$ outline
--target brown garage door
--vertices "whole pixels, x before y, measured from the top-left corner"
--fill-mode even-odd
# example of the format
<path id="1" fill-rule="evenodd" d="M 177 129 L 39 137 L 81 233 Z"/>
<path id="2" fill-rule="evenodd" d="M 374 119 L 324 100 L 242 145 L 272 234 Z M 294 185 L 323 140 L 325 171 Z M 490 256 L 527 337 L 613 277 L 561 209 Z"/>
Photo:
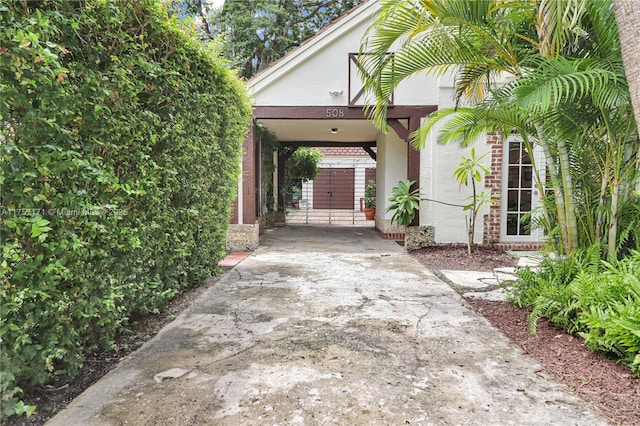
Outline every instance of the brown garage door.
<path id="1" fill-rule="evenodd" d="M 355 170 L 352 168 L 322 168 L 319 172 L 315 179 L 313 185 L 313 209 L 354 209 L 354 174 Z"/>

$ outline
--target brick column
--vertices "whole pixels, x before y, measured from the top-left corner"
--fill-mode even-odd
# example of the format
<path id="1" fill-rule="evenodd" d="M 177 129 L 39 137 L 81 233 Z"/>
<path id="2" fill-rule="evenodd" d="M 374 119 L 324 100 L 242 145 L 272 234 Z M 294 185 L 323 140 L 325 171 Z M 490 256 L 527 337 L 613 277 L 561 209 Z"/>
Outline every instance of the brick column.
<path id="1" fill-rule="evenodd" d="M 491 173 L 485 177 L 485 188 L 490 190 L 494 203 L 489 208 L 489 213 L 484 215 L 484 221 L 483 244 L 488 245 L 496 244 L 500 242 L 501 208 L 503 157 L 503 140 L 500 134 L 489 134 L 487 137 L 487 143 L 491 149 Z"/>

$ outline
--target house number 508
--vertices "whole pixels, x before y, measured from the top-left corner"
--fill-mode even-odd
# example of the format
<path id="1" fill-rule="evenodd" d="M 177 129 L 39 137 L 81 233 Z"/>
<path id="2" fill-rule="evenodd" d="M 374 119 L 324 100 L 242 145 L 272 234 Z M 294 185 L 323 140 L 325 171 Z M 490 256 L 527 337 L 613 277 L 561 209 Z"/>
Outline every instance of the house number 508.
<path id="1" fill-rule="evenodd" d="M 326 117 L 329 118 L 343 118 L 345 114 L 344 109 L 340 108 L 327 108 L 326 113 Z"/>

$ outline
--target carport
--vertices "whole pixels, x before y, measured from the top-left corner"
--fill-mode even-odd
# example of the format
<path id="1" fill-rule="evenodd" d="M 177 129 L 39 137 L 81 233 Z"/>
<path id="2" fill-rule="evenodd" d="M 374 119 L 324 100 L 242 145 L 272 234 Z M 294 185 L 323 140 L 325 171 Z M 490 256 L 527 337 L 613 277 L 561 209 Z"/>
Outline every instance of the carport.
<path id="1" fill-rule="evenodd" d="M 376 160 L 376 179 L 377 189 L 375 227 L 384 235 L 397 235 L 398 229 L 390 224 L 390 214 L 385 213 L 388 203 L 388 195 L 399 180 L 410 179 L 420 183 L 420 154 L 408 142 L 411 133 L 419 128 L 422 119 L 437 109 L 438 89 L 434 82 L 421 77 L 398 88 L 393 95 L 387 117 L 388 133 L 381 133 L 367 117 L 364 110 L 366 96 L 359 72 L 358 53 L 360 42 L 378 7 L 377 2 L 366 2 L 355 8 L 278 61 L 252 78 L 248 83 L 248 89 L 253 98 L 253 121 L 244 145 L 243 171 L 229 237 L 230 249 L 252 249 L 258 246 L 261 226 L 265 223 L 265 214 L 273 210 L 277 213 L 273 222 L 285 224 L 284 199 L 277 189 L 284 180 L 284 165 L 287 156 L 278 153 L 274 154 L 275 171 L 272 176 L 264 177 L 261 160 L 264 148 L 257 127 L 265 129 L 276 136 L 282 146 L 333 147 L 360 147 Z M 263 179 L 273 179 L 273 199 L 265 199 Z M 353 181 L 364 182 L 364 176 L 355 176 Z M 335 204 L 339 201 L 334 199 L 329 201 Z"/>
<path id="2" fill-rule="evenodd" d="M 282 145 L 293 147 L 357 147 L 367 153 L 378 165 L 379 173 L 374 177 L 377 182 L 384 182 L 384 171 L 388 168 L 389 158 L 393 158 L 392 170 L 406 170 L 406 178 L 419 182 L 420 166 L 419 153 L 406 142 L 410 132 L 416 130 L 422 117 L 436 108 L 427 106 L 395 106 L 389 110 L 388 124 L 394 130 L 393 134 L 387 135 L 381 134 L 366 117 L 362 106 L 337 107 L 329 105 L 317 106 L 257 106 L 254 111 L 255 124 L 267 129 L 276 136 Z M 311 192 L 306 195 L 306 199 L 313 199 L 313 211 L 300 212 L 297 218 L 304 217 L 304 225 L 372 225 L 363 220 L 363 215 L 357 206 L 358 201 L 354 202 L 354 181 L 359 180 L 364 187 L 365 176 L 354 176 L 354 168 L 338 167 L 322 169 Z M 378 142 L 383 135 L 387 139 L 392 138 L 404 142 L 395 148 L 399 155 L 377 155 Z M 284 180 L 284 167 L 288 157 L 283 155 L 278 155 L 274 186 L 281 185 Z M 285 205 L 282 190 L 275 193 L 275 210 Z M 383 212 L 386 207 L 383 196 L 378 206 Z M 271 201 L 258 198 L 257 205 L 262 206 Z M 258 151 L 262 149 L 259 139 L 256 144 Z M 283 215 L 279 222 L 288 223 Z M 298 220 L 291 223 L 302 223 Z"/>

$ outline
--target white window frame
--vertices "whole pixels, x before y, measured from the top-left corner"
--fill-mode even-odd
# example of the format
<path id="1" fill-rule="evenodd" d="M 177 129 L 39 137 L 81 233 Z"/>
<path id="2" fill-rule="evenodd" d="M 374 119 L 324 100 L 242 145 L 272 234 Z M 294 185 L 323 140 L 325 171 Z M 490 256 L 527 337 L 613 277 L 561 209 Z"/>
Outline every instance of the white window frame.
<path id="1" fill-rule="evenodd" d="M 503 242 L 511 242 L 534 243 L 544 241 L 544 233 L 542 229 L 535 228 L 531 230 L 531 235 L 507 235 L 507 218 L 508 196 L 509 150 L 509 144 L 512 142 L 521 142 L 524 140 L 518 135 L 512 134 L 503 142 L 502 171 L 501 200 L 500 233 L 500 240 Z M 537 168 L 541 180 L 545 182 L 545 162 L 541 147 L 535 145 L 533 156 L 533 165 Z M 532 209 L 536 209 L 541 207 L 541 195 L 536 187 L 535 176 L 535 170 L 532 182 Z"/>

